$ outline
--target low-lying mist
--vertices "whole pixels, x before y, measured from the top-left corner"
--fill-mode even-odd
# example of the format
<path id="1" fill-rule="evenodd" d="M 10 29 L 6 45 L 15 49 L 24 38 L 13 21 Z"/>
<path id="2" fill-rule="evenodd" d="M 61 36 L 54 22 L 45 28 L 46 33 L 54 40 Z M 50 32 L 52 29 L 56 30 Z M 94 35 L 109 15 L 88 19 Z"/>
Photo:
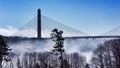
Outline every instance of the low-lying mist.
<path id="1" fill-rule="evenodd" d="M 109 39 L 105 39 L 101 38 L 102 39 L 96 38 L 97 39 L 87 38 L 88 39 L 81 38 L 83 39 L 79 38 L 73 38 L 73 39 L 71 38 L 69 39 L 65 39 L 64 44 L 64 48 L 66 53 L 70 53 L 77 52 L 81 54 L 82 55 L 86 56 L 88 62 L 90 59 L 91 54 L 92 56 L 92 51 L 98 46 L 96 45 L 102 43 L 106 40 L 110 40 Z M 46 51 L 51 52 L 52 48 L 53 50 L 54 41 L 53 43 L 52 39 L 47 39 L 43 40 L 29 40 L 21 41 L 13 43 L 12 41 L 8 43 L 7 43 L 10 47 L 11 49 L 12 47 L 12 52 L 13 52 L 19 55 L 20 56 L 21 56 L 26 52 L 44 52 Z"/>

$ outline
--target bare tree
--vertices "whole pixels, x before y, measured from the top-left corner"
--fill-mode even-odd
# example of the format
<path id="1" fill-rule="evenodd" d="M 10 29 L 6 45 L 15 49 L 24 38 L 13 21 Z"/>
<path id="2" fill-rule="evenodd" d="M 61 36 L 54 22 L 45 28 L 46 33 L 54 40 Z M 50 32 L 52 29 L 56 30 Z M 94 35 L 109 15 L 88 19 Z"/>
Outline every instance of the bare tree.
<path id="1" fill-rule="evenodd" d="M 111 40 L 112 48 L 113 48 L 112 51 L 114 55 L 116 62 L 116 67 L 119 68 L 120 68 L 120 39 L 115 39 L 117 40 Z"/>
<path id="2" fill-rule="evenodd" d="M 34 68 L 40 68 L 40 66 L 37 62 L 34 66 Z"/>
<path id="3" fill-rule="evenodd" d="M 100 68 L 104 68 L 104 52 L 105 48 L 101 45 L 103 44 L 99 44 L 97 48 L 94 52 L 94 54 L 98 60 L 98 64 Z"/>
<path id="4" fill-rule="evenodd" d="M 86 59 L 85 56 L 80 55 L 79 53 L 75 52 L 76 53 L 72 53 L 70 56 L 70 62 L 71 68 L 84 68 L 86 63 Z"/>
<path id="5" fill-rule="evenodd" d="M 40 66 L 44 68 L 47 68 L 49 64 L 47 63 L 49 63 L 48 58 L 49 60 L 49 53 L 47 52 L 43 52 L 45 53 L 38 53 L 38 61 L 40 62 Z"/>
<path id="6" fill-rule="evenodd" d="M 29 54 L 28 56 L 29 53 L 25 53 L 22 60 L 23 60 L 23 68 L 29 68 L 28 65 L 28 58 Z"/>
<path id="7" fill-rule="evenodd" d="M 99 62 L 97 57 L 93 57 L 91 58 L 92 68 L 98 68 Z"/>
<path id="8" fill-rule="evenodd" d="M 103 44 L 99 44 L 97 48 L 94 52 L 94 56 L 91 61 L 94 66 L 104 68 L 120 68 L 120 39 L 112 39 L 114 40 L 109 40 L 104 42 Z"/>
<path id="9" fill-rule="evenodd" d="M 20 68 L 21 68 L 21 65 L 19 57 L 17 60 L 17 67 Z"/>

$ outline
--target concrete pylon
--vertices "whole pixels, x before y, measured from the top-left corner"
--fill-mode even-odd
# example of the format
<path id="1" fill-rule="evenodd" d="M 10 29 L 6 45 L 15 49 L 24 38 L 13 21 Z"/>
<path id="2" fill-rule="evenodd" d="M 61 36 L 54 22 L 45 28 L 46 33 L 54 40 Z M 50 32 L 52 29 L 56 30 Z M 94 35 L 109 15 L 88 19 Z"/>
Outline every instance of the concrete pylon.
<path id="1" fill-rule="evenodd" d="M 37 38 L 41 39 L 41 11 L 42 10 L 38 9 L 37 14 Z"/>

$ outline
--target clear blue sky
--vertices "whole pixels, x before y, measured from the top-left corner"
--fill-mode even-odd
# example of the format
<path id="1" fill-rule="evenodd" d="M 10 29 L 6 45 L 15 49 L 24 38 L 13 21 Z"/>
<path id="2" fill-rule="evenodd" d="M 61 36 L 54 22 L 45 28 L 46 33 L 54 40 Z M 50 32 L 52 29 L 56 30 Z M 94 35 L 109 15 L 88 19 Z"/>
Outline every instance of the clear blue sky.
<path id="1" fill-rule="evenodd" d="M 14 26 L 14 27 L 18 28 L 22 26 L 35 16 L 36 16 L 36 10 L 39 8 L 41 8 L 42 12 L 42 14 L 50 18 L 60 22 L 71 27 L 89 34 L 92 35 L 97 35 L 103 33 L 119 26 L 120 26 L 120 1 L 118 0 L 0 0 L 0 26 L 1 28 L 5 28 L 8 25 Z"/>

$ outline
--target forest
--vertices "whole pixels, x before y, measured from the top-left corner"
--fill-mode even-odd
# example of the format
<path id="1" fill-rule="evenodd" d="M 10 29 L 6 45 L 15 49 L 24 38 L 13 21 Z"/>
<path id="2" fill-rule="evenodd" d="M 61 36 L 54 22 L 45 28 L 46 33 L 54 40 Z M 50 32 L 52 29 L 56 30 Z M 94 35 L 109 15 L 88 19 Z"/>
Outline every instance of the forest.
<path id="1" fill-rule="evenodd" d="M 120 39 L 115 39 L 107 41 L 106 41 L 102 44 L 98 44 L 97 47 L 93 52 L 93 57 L 91 58 L 91 62 L 92 68 L 120 68 Z"/>
<path id="2" fill-rule="evenodd" d="M 106 41 L 103 43 L 98 44 L 96 49 L 94 49 L 91 59 L 89 63 L 86 62 L 86 57 L 82 55 L 81 54 L 76 52 L 74 53 L 68 54 L 64 52 L 63 55 L 63 68 L 120 68 L 120 39 L 114 39 Z M 26 52 L 21 58 L 18 54 L 14 53 L 10 53 L 11 61 L 8 62 L 8 65 L 5 65 L 5 68 L 59 68 L 60 63 L 60 59 L 58 59 L 58 57 L 59 55 L 51 53 L 52 52 Z"/>

